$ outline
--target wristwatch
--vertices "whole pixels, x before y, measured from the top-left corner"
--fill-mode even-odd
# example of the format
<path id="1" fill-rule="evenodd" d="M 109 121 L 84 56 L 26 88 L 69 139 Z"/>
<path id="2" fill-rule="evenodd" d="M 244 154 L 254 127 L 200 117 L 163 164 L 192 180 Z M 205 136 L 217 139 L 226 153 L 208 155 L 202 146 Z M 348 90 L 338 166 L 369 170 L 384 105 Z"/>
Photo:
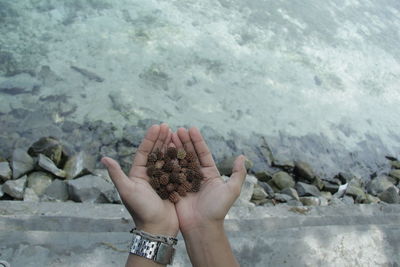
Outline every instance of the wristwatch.
<path id="1" fill-rule="evenodd" d="M 152 260 L 163 265 L 172 264 L 175 251 L 175 247 L 174 249 L 172 245 L 176 244 L 176 241 L 171 243 L 166 241 L 165 237 L 157 236 L 153 236 L 145 232 L 136 230 L 130 232 L 134 233 L 133 239 L 130 248 L 130 253 Z M 171 239 L 176 240 L 175 237 Z"/>

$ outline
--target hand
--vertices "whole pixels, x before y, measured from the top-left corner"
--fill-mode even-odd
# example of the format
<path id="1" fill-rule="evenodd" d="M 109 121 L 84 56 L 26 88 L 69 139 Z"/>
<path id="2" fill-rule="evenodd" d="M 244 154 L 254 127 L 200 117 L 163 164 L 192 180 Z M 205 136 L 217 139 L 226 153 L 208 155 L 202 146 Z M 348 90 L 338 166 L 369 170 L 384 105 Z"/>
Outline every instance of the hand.
<path id="1" fill-rule="evenodd" d="M 189 193 L 175 204 L 176 211 L 179 221 L 180 230 L 183 234 L 195 228 L 202 227 L 205 225 L 222 225 L 224 218 L 236 199 L 240 195 L 241 187 L 246 175 L 246 170 L 244 165 L 245 157 L 240 155 L 236 160 L 233 167 L 233 173 L 228 181 L 224 182 L 217 168 L 210 152 L 201 134 L 197 128 L 192 128 L 188 131 L 181 127 L 172 137 L 173 145 L 178 148 L 184 148 L 186 151 L 193 152 L 197 155 L 204 179 L 199 192 L 195 193 Z"/>
<path id="2" fill-rule="evenodd" d="M 113 159 L 106 157 L 102 158 L 102 162 L 107 168 L 111 178 L 118 191 L 125 206 L 130 213 L 134 221 L 137 228 L 152 234 L 159 234 L 171 236 L 176 236 L 179 230 L 178 220 L 174 205 L 168 200 L 162 200 L 153 189 L 148 182 L 150 179 L 146 173 L 146 166 L 148 155 L 157 149 L 166 150 L 171 141 L 172 133 L 166 123 L 164 124 L 151 126 L 139 147 L 133 161 L 133 164 L 128 176 L 122 171 L 120 165 Z"/>

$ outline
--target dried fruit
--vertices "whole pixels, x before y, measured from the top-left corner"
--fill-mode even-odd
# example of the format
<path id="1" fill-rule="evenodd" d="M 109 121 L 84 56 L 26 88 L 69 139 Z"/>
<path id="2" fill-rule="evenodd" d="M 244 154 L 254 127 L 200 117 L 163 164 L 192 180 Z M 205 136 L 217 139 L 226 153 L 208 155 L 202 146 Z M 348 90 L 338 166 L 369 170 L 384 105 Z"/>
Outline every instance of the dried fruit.
<path id="1" fill-rule="evenodd" d="M 187 194 L 186 188 L 181 185 L 182 186 L 178 186 L 177 191 L 179 195 L 183 197 L 187 195 Z"/>
<path id="2" fill-rule="evenodd" d="M 179 149 L 177 152 L 177 158 L 181 160 L 183 160 L 186 156 L 186 151 L 183 149 Z"/>
<path id="3" fill-rule="evenodd" d="M 177 149 L 174 147 L 170 147 L 167 149 L 167 153 L 166 153 L 169 158 L 171 159 L 175 159 L 177 156 Z"/>
<path id="4" fill-rule="evenodd" d="M 152 187 L 152 188 L 156 189 L 160 188 L 160 183 L 159 178 L 152 178 L 149 182 Z"/>
<path id="5" fill-rule="evenodd" d="M 155 163 L 155 168 L 158 169 L 162 169 L 165 163 L 163 160 L 157 160 Z"/>
<path id="6" fill-rule="evenodd" d="M 152 162 L 152 163 L 156 162 L 157 158 L 157 157 L 156 153 L 150 153 L 148 157 L 148 162 Z"/>
<path id="7" fill-rule="evenodd" d="M 160 184 L 165 185 L 167 185 L 169 182 L 169 178 L 168 174 L 163 174 L 162 176 L 161 174 L 160 180 Z"/>
<path id="8" fill-rule="evenodd" d="M 177 203 L 178 202 L 180 198 L 178 193 L 176 191 L 172 192 L 169 196 L 169 200 L 173 203 Z"/>
<path id="9" fill-rule="evenodd" d="M 167 183 L 166 190 L 169 192 L 171 192 L 175 190 L 175 185 L 171 183 L 169 183 L 168 185 Z"/>

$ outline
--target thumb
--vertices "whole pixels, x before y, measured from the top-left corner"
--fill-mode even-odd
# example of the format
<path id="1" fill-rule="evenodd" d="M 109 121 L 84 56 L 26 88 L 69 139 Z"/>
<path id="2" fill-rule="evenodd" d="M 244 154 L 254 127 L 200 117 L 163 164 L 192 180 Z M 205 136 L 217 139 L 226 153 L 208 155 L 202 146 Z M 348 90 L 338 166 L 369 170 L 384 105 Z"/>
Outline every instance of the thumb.
<path id="1" fill-rule="evenodd" d="M 233 190 L 233 192 L 237 192 L 239 196 L 241 188 L 246 176 L 247 172 L 246 168 L 245 167 L 245 161 L 246 159 L 244 155 L 239 155 L 236 159 L 233 166 L 232 174 L 229 179 L 228 184 Z"/>
<path id="2" fill-rule="evenodd" d="M 110 177 L 118 191 L 121 195 L 121 191 L 123 191 L 127 186 L 129 180 L 128 178 L 122 170 L 119 164 L 114 160 L 108 157 L 103 157 L 101 161 L 107 168 Z"/>

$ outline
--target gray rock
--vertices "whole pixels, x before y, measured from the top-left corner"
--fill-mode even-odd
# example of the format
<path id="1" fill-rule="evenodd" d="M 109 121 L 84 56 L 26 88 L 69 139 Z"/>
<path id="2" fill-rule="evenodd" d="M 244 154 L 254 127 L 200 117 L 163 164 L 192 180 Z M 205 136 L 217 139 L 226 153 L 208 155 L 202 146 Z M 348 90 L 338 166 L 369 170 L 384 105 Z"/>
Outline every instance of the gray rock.
<path id="1" fill-rule="evenodd" d="M 262 200 L 267 198 L 268 196 L 268 195 L 260 185 L 256 184 L 255 183 L 253 193 L 251 199 L 252 200 Z"/>
<path id="2" fill-rule="evenodd" d="M 296 182 L 295 188 L 298 193 L 298 195 L 302 197 L 305 196 L 314 196 L 318 197 L 322 195 L 316 186 L 300 182 L 298 182 L 297 184 Z"/>
<path id="3" fill-rule="evenodd" d="M 347 187 L 345 194 L 353 197 L 354 199 L 357 203 L 363 203 L 366 199 L 366 195 L 364 191 L 364 190 L 359 187 L 356 186 L 358 185 L 353 184 L 349 184 Z"/>
<path id="4" fill-rule="evenodd" d="M 10 166 L 8 162 L 0 162 L 0 181 L 5 181 L 11 179 L 12 175 L 12 172 Z"/>
<path id="5" fill-rule="evenodd" d="M 398 160 L 394 161 L 391 161 L 391 167 L 394 169 L 400 169 L 400 161 L 396 161 Z"/>
<path id="6" fill-rule="evenodd" d="M 23 201 L 30 202 L 39 202 L 39 198 L 38 196 L 33 189 L 29 188 L 25 188 L 25 191 L 23 195 Z"/>
<path id="7" fill-rule="evenodd" d="M 229 176 L 232 174 L 232 170 L 235 159 L 236 161 L 236 156 L 232 156 L 223 160 L 217 164 L 217 167 L 221 175 L 225 175 Z M 245 166 L 247 170 L 251 168 L 252 168 L 253 164 L 250 160 L 246 158 L 245 162 Z"/>
<path id="8" fill-rule="evenodd" d="M 257 179 L 253 176 L 249 175 L 247 175 L 242 187 L 240 195 L 233 205 L 238 206 L 248 206 L 249 202 L 251 199 L 254 189 L 255 184 L 257 183 Z M 230 178 L 226 176 L 222 176 L 225 181 L 229 179 Z"/>
<path id="9" fill-rule="evenodd" d="M 396 181 L 396 183 L 399 183 L 400 181 L 400 169 L 394 169 L 396 170 L 392 170 L 389 174 L 389 176 L 394 178 Z"/>
<path id="10" fill-rule="evenodd" d="M 3 185 L 3 191 L 13 198 L 22 200 L 25 188 L 26 180 L 27 180 L 27 176 L 26 175 L 16 180 L 10 180 L 6 181 Z"/>
<path id="11" fill-rule="evenodd" d="M 299 177 L 307 181 L 312 182 L 314 181 L 315 177 L 315 176 L 314 172 L 309 164 L 305 162 L 299 161 L 298 160 L 295 164 L 294 173 Z"/>
<path id="12" fill-rule="evenodd" d="M 44 193 L 44 195 L 48 201 L 49 200 L 54 201 L 54 200 L 65 201 L 68 199 L 68 187 L 65 181 L 59 180 L 60 179 L 55 179 L 46 189 Z"/>
<path id="13" fill-rule="evenodd" d="M 108 203 L 113 202 L 115 198 L 114 194 L 114 186 L 106 181 L 102 178 L 98 176 L 92 175 L 88 175 L 72 180 L 67 180 L 69 199 L 79 202 L 104 203 Z"/>
<path id="14" fill-rule="evenodd" d="M 350 205 L 354 204 L 354 200 L 353 197 L 347 196 L 345 195 L 342 199 L 341 197 L 341 201 L 345 204 L 348 205 Z"/>
<path id="15" fill-rule="evenodd" d="M 289 187 L 294 187 L 295 185 L 295 181 L 288 173 L 281 171 L 274 174 L 272 180 L 269 182 L 272 182 L 277 188 L 281 190 L 286 188 Z"/>
<path id="16" fill-rule="evenodd" d="M 364 202 L 366 204 L 376 204 L 380 202 L 381 200 L 377 197 L 373 196 L 369 194 L 366 194 L 366 198 Z"/>
<path id="17" fill-rule="evenodd" d="M 346 184 L 340 185 L 338 191 L 332 196 L 339 198 L 343 197 L 346 191 L 348 184 L 347 182 Z"/>
<path id="18" fill-rule="evenodd" d="M 0 197 L 1 199 L 4 195 L 3 186 L 4 185 L 0 184 Z"/>
<path id="19" fill-rule="evenodd" d="M 33 170 L 34 168 L 34 161 L 31 156 L 23 150 L 21 149 L 15 149 L 13 153 L 12 158 L 11 165 L 13 172 L 13 179 L 16 179 L 29 172 Z"/>
<path id="20" fill-rule="evenodd" d="M 269 184 L 265 182 L 261 182 L 259 181 L 258 183 L 270 197 L 274 197 L 274 193 L 275 195 L 274 191 Z"/>
<path id="21" fill-rule="evenodd" d="M 391 183 L 387 177 L 383 176 L 376 178 L 371 181 L 370 182 L 367 187 L 368 193 L 369 193 L 376 196 L 384 191 L 393 185 L 393 183 Z"/>
<path id="22" fill-rule="evenodd" d="M 320 206 L 321 202 L 321 200 L 317 197 L 310 196 L 306 196 L 304 197 L 300 197 L 300 200 L 303 205 L 308 206 Z"/>
<path id="23" fill-rule="evenodd" d="M 340 185 L 338 184 L 332 183 L 328 181 L 323 181 L 324 186 L 323 189 L 324 190 L 329 192 L 333 194 L 335 194 L 338 190 Z"/>
<path id="24" fill-rule="evenodd" d="M 40 82 L 33 78 L 29 75 L 25 73 L 23 73 L 14 76 L 0 83 L 0 92 L 6 93 L 7 94 L 14 95 L 28 93 L 33 93 L 39 89 L 40 87 Z"/>
<path id="25" fill-rule="evenodd" d="M 326 197 L 320 196 L 322 197 L 319 197 L 320 202 L 320 206 L 328 206 L 329 202 L 328 199 L 324 198 Z"/>
<path id="26" fill-rule="evenodd" d="M 342 184 L 345 184 L 349 182 L 355 178 L 356 178 L 356 176 L 350 173 L 347 173 L 341 172 L 334 177 L 338 179 L 339 179 Z"/>
<path id="27" fill-rule="evenodd" d="M 391 186 L 383 192 L 378 195 L 379 199 L 387 203 L 393 204 L 397 204 L 400 203 L 399 189 L 397 187 L 393 186 Z"/>
<path id="28" fill-rule="evenodd" d="M 58 177 L 62 177 L 62 178 L 66 177 L 66 172 L 63 170 L 59 169 L 51 159 L 42 154 L 39 154 L 38 161 L 38 165 L 43 169 L 53 174 Z"/>
<path id="29" fill-rule="evenodd" d="M 294 199 L 294 198 L 286 194 L 276 193 L 275 194 L 274 199 L 279 202 L 287 202 Z"/>
<path id="30" fill-rule="evenodd" d="M 291 172 L 295 168 L 295 164 L 294 161 L 290 160 L 287 158 L 281 155 L 274 155 L 272 163 L 272 166 Z"/>
<path id="31" fill-rule="evenodd" d="M 30 174 L 29 173 L 27 180 L 27 187 L 32 189 L 35 193 L 37 196 L 41 196 L 49 185 L 52 183 L 52 176 L 44 172 L 34 172 Z"/>
<path id="32" fill-rule="evenodd" d="M 293 199 L 288 201 L 285 203 L 289 206 L 293 206 L 294 207 L 299 206 L 303 206 L 302 202 L 301 202 L 298 200 Z"/>
<path id="33" fill-rule="evenodd" d="M 50 159 L 52 161 L 58 166 L 61 160 L 63 149 L 63 147 L 60 141 L 53 137 L 42 137 L 37 141 L 31 145 L 31 146 L 28 150 L 28 154 L 34 157 L 38 156 L 40 154 L 44 155 Z"/>
<path id="34" fill-rule="evenodd" d="M 330 201 L 330 205 L 333 206 L 342 206 L 346 205 L 342 200 L 336 197 L 333 197 Z"/>
<path id="35" fill-rule="evenodd" d="M 261 171 L 263 172 L 257 172 L 255 175 L 258 180 L 262 182 L 267 182 L 271 180 L 272 178 L 272 174 L 266 171 Z"/>
<path id="36" fill-rule="evenodd" d="M 286 188 L 284 189 L 279 193 L 284 194 L 291 196 L 294 199 L 298 201 L 299 201 L 299 196 L 296 190 L 292 188 Z"/>
<path id="37" fill-rule="evenodd" d="M 321 191 L 321 197 L 323 197 L 329 201 L 333 198 L 331 197 L 333 197 L 331 192 L 323 191 Z"/>
<path id="38" fill-rule="evenodd" d="M 264 198 L 265 199 L 255 200 L 253 199 L 250 201 L 256 205 L 263 205 L 270 202 L 272 200 L 268 199 Z"/>
<path id="39" fill-rule="evenodd" d="M 319 190 L 322 190 L 324 188 L 324 184 L 321 178 L 317 176 L 315 176 L 315 178 L 313 182 L 312 181 L 312 185 L 316 186 Z"/>
<path id="40" fill-rule="evenodd" d="M 87 174 L 91 174 L 93 171 L 95 166 L 95 162 L 94 158 L 82 151 L 70 158 L 66 163 L 64 169 L 66 173 L 66 177 L 67 179 L 71 179 L 82 176 Z"/>

